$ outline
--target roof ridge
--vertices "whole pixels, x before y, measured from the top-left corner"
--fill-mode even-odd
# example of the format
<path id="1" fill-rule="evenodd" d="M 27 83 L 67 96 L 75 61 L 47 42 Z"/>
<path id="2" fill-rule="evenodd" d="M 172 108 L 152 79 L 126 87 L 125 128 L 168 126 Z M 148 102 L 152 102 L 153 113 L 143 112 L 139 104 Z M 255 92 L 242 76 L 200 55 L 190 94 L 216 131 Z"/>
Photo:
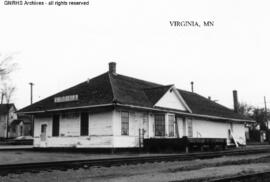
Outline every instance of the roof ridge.
<path id="1" fill-rule="evenodd" d="M 88 79 L 85 81 L 79 83 L 75 85 L 69 87 L 69 88 L 61 90 L 54 94 L 48 96 L 40 100 L 36 101 L 33 103 L 22 108 L 17 111 L 17 112 L 21 112 L 21 111 L 30 107 L 30 108 L 36 105 L 48 100 L 49 99 L 53 98 L 62 93 L 66 91 L 77 87 L 81 85 L 86 83 L 90 83 L 93 80 L 103 76 L 107 73 L 106 72 L 89 79 Z"/>
<path id="2" fill-rule="evenodd" d="M 135 78 L 131 76 L 121 75 L 123 74 L 117 74 L 117 76 L 121 76 L 122 78 L 135 80 L 136 81 L 143 82 L 147 84 L 158 85 L 162 87 L 163 85 L 164 87 L 164 85 L 157 83 L 148 81 L 141 79 Z"/>
<path id="3" fill-rule="evenodd" d="M 209 101 L 214 104 L 220 107 L 226 108 L 227 109 L 233 112 L 234 112 L 233 109 L 227 107 L 223 105 L 213 101 L 213 100 L 208 99 L 205 97 L 197 93 L 194 93 L 197 95 L 208 101 Z M 238 112 L 237 114 L 239 114 Z"/>
<path id="4" fill-rule="evenodd" d="M 232 113 L 230 114 L 238 115 L 238 116 L 243 118 L 244 116 L 240 113 L 236 113 L 233 111 L 234 110 L 230 108 L 219 103 L 215 102 L 212 100 L 207 99 L 206 97 L 197 93 L 187 91 L 179 89 L 176 89 L 181 92 L 181 91 L 184 92 L 195 95 L 198 97 L 199 97 L 205 101 L 206 101 L 212 104 L 215 108 L 215 109 L 220 108 L 227 111 L 228 112 Z"/>
<path id="5" fill-rule="evenodd" d="M 167 87 L 171 87 L 175 84 L 172 84 L 168 85 L 161 86 L 153 87 L 145 88 L 142 90 L 149 90 L 161 88 Z"/>
<path id="6" fill-rule="evenodd" d="M 177 88 L 178 91 L 186 92 L 187 93 L 196 95 L 214 104 L 218 105 L 222 107 L 230 110 L 233 111 L 233 110 L 223 105 L 213 101 L 214 100 L 210 100 L 208 99 L 204 96 L 195 92 L 185 91 L 187 90 L 179 89 Z"/>
<path id="7" fill-rule="evenodd" d="M 107 72 L 109 79 L 110 84 L 112 91 L 113 96 L 112 100 L 112 104 L 113 103 L 117 102 L 115 91 L 113 87 L 114 87 L 112 82 L 112 78 L 110 72 Z"/>

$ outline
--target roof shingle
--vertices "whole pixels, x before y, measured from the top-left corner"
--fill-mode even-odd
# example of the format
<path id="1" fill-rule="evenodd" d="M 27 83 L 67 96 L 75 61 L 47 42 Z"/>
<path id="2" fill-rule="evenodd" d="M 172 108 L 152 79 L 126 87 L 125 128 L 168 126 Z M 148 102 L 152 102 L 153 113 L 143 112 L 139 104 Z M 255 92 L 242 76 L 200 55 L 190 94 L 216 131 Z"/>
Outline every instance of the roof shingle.
<path id="1" fill-rule="evenodd" d="M 49 97 L 24 108 L 17 112 L 26 112 L 41 111 L 53 109 L 88 106 L 95 105 L 118 103 L 146 107 L 153 108 L 155 103 L 161 98 L 172 85 L 168 85 L 166 86 L 130 77 L 118 74 L 112 74 L 107 72 L 90 80 L 79 84 Z M 222 117 L 236 119 L 247 119 L 232 110 L 210 100 L 198 94 L 178 89 L 178 91 L 194 114 Z M 61 96 L 73 95 L 77 94 L 79 98 L 78 101 L 55 103 L 53 98 Z"/>

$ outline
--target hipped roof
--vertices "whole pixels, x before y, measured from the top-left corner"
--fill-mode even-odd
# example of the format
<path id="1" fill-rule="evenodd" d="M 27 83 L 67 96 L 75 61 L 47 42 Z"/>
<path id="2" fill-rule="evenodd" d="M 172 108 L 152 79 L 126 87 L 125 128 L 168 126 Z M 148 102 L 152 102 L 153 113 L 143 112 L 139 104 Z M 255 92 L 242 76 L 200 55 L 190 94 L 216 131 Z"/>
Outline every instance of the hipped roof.
<path id="1" fill-rule="evenodd" d="M 64 110 L 72 108 L 77 108 L 91 106 L 95 107 L 96 106 L 114 104 L 119 103 L 117 104 L 129 105 L 153 109 L 155 104 L 166 92 L 173 85 L 167 85 L 167 86 L 130 77 L 118 74 L 114 74 L 107 72 L 96 77 L 65 90 L 26 107 L 18 111 L 22 113 L 32 113 L 41 111 L 60 110 Z M 250 120 L 228 108 L 210 100 L 196 93 L 186 91 L 178 89 L 177 90 L 191 110 L 193 114 L 226 118 L 241 120 Z M 69 95 L 78 95 L 79 100 L 75 101 L 55 103 L 54 100 L 55 97 L 67 96 Z"/>

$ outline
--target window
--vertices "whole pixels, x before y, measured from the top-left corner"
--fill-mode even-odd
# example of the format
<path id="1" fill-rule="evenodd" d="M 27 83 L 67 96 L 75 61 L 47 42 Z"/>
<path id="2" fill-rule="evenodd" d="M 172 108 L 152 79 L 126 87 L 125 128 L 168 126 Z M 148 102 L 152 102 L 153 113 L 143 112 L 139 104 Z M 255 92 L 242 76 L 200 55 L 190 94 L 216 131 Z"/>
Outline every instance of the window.
<path id="1" fill-rule="evenodd" d="M 187 125 L 188 123 L 188 137 L 193 137 L 193 131 L 192 120 L 188 120 Z"/>
<path id="2" fill-rule="evenodd" d="M 52 131 L 52 136 L 59 136 L 59 115 L 53 115 L 53 124 L 52 128 L 53 126 Z"/>
<path id="3" fill-rule="evenodd" d="M 121 135 L 129 135 L 129 113 L 127 112 L 121 112 Z"/>
<path id="4" fill-rule="evenodd" d="M 46 133 L 47 124 L 42 124 L 41 127 L 41 133 L 44 134 Z"/>
<path id="5" fill-rule="evenodd" d="M 169 128 L 169 137 L 171 137 L 175 136 L 175 119 L 174 115 L 170 115 L 168 116 L 169 118 L 169 124 L 168 122 Z"/>
<path id="6" fill-rule="evenodd" d="M 165 136 L 165 115 L 163 114 L 158 114 L 160 115 L 155 115 L 155 136 Z"/>
<path id="7" fill-rule="evenodd" d="M 143 129 L 144 137 L 148 137 L 149 126 L 148 115 L 147 113 L 143 113 Z"/>
<path id="8" fill-rule="evenodd" d="M 47 124 L 42 124 L 41 127 L 41 135 L 40 138 L 41 136 L 41 141 L 46 141 L 46 136 Z"/>
<path id="9" fill-rule="evenodd" d="M 88 136 L 89 134 L 89 116 L 87 112 L 82 112 L 81 115 L 81 123 L 80 128 L 81 128 L 80 132 L 81 136 Z"/>

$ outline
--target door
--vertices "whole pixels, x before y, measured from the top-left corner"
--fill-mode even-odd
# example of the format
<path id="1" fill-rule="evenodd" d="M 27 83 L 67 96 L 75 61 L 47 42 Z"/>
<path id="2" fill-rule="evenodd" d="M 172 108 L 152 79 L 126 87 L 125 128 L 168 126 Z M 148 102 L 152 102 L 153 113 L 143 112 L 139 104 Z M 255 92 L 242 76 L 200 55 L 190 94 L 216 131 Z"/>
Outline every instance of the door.
<path id="1" fill-rule="evenodd" d="M 24 126 L 20 125 L 20 136 L 23 136 L 23 127 Z"/>
<path id="2" fill-rule="evenodd" d="M 47 134 L 47 124 L 42 124 L 41 127 L 41 142 L 45 142 L 47 137 L 46 132 Z"/>
<path id="3" fill-rule="evenodd" d="M 86 112 L 82 112 L 81 115 L 81 119 L 80 124 L 81 122 L 80 127 L 80 135 L 83 136 L 88 136 L 89 134 L 89 114 Z"/>
<path id="4" fill-rule="evenodd" d="M 55 115 L 53 116 L 52 131 L 52 136 L 54 137 L 58 137 L 59 135 L 59 115 Z"/>

